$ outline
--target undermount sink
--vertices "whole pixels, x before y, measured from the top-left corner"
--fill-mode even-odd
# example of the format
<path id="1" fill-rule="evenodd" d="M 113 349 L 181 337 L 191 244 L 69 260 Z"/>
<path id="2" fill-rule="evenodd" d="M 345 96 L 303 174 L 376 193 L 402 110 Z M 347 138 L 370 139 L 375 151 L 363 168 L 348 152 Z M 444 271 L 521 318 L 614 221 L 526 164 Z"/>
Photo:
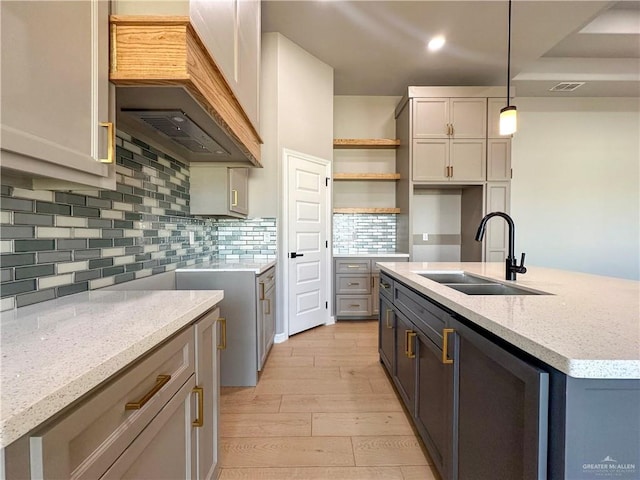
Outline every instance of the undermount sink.
<path id="1" fill-rule="evenodd" d="M 484 284 L 443 284 L 446 286 L 468 295 L 544 295 L 547 293 L 533 291 L 502 284 L 500 283 L 486 283 Z"/>
<path id="2" fill-rule="evenodd" d="M 451 271 L 449 272 L 413 272 L 423 277 L 468 295 L 549 295 L 546 293 L 517 287 L 490 280 L 460 271 Z"/>
<path id="3" fill-rule="evenodd" d="M 425 273 L 417 273 L 421 276 L 442 284 L 481 284 L 492 283 L 491 281 L 462 272 L 429 272 Z"/>

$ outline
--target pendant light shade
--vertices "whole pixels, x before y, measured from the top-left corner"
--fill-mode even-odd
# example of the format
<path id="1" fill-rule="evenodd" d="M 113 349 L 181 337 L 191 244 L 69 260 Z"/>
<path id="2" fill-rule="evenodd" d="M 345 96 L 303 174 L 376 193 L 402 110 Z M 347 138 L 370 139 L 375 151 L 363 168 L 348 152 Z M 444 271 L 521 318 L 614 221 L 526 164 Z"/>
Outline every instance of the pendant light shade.
<path id="1" fill-rule="evenodd" d="M 508 5 L 508 38 L 507 61 L 507 87 L 506 98 L 507 106 L 501 109 L 499 119 L 499 131 L 500 135 L 510 135 L 516 132 L 517 128 L 517 111 L 516 106 L 510 104 L 510 73 L 511 51 L 511 40 L 512 0 L 509 0 Z"/>
<path id="2" fill-rule="evenodd" d="M 515 106 L 511 105 L 503 108 L 500 110 L 499 123 L 499 131 L 500 135 L 510 135 L 516 132 L 517 128 L 517 110 Z"/>

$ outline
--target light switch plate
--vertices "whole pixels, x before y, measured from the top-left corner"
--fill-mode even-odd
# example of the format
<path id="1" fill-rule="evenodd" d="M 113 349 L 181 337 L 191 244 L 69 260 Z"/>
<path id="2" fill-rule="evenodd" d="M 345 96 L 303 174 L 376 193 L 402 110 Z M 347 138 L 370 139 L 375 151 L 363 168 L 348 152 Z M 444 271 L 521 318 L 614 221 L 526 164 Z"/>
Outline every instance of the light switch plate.
<path id="1" fill-rule="evenodd" d="M 426 242 L 427 241 L 428 241 L 429 234 L 427 233 L 423 233 L 422 236 L 422 240 Z"/>

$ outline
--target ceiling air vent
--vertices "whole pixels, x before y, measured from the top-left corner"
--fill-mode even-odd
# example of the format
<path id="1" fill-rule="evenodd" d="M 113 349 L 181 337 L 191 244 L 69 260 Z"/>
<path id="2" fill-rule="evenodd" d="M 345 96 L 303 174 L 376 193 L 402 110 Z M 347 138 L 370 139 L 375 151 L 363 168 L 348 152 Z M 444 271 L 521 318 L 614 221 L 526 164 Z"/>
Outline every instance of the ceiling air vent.
<path id="1" fill-rule="evenodd" d="M 145 110 L 123 109 L 122 111 L 138 119 L 143 121 L 163 134 L 170 139 L 190 151 L 196 153 L 210 153 L 220 157 L 228 157 L 230 153 L 205 132 L 183 112 L 179 110 Z"/>
<path id="2" fill-rule="evenodd" d="M 571 92 L 577 90 L 581 86 L 585 84 L 585 82 L 561 82 L 549 89 L 549 91 L 556 92 Z"/>

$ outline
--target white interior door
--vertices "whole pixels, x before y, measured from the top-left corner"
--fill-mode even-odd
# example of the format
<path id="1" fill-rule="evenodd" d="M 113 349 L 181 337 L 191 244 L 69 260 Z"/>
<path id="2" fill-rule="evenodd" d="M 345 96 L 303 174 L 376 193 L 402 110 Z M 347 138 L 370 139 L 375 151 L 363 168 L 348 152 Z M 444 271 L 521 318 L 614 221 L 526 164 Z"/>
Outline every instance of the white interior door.
<path id="1" fill-rule="evenodd" d="M 330 166 L 329 161 L 285 150 L 284 154 L 287 173 L 285 189 L 288 198 L 286 202 L 287 234 L 287 278 L 288 334 L 292 335 L 316 326 L 324 324 L 329 320 L 329 255 L 328 240 L 330 224 L 329 219 L 329 189 L 327 180 Z"/>

